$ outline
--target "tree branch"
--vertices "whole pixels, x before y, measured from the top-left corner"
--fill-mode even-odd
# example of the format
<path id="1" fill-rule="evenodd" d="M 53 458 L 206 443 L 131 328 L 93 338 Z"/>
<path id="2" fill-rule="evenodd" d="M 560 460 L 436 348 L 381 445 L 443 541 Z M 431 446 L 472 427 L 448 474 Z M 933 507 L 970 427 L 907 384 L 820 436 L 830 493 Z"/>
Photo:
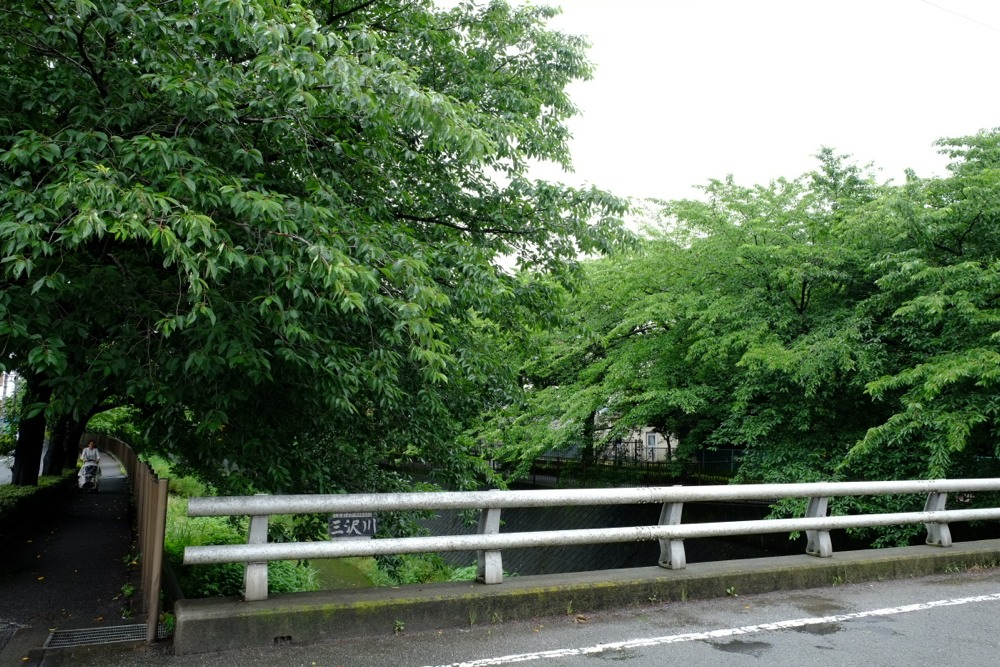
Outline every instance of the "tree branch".
<path id="1" fill-rule="evenodd" d="M 982 211 L 980 210 L 962 233 L 958 235 L 957 239 L 959 248 L 959 253 L 961 256 L 965 241 L 969 235 L 981 220 L 982 216 Z"/>
<path id="2" fill-rule="evenodd" d="M 482 234 L 495 234 L 510 235 L 529 236 L 532 232 L 525 230 L 520 230 L 500 228 L 489 228 L 491 227 L 478 228 L 468 227 L 447 221 L 437 217 L 425 217 L 396 212 L 394 214 L 397 219 L 411 221 L 428 223 L 448 227 L 462 232 Z"/>
<path id="3" fill-rule="evenodd" d="M 367 7 L 376 3 L 378 0 L 368 0 L 349 9 L 335 13 L 334 10 L 335 0 L 330 0 L 328 20 L 328 23 L 332 24 L 340 19 L 350 15 Z"/>
<path id="4" fill-rule="evenodd" d="M 81 57 L 85 70 L 90 76 L 97 87 L 101 97 L 106 99 L 109 95 L 110 91 L 103 79 L 102 73 L 98 70 L 86 51 L 85 42 L 85 33 L 92 21 L 92 17 L 88 17 L 78 32 L 75 33 L 77 38 L 77 49 Z"/>

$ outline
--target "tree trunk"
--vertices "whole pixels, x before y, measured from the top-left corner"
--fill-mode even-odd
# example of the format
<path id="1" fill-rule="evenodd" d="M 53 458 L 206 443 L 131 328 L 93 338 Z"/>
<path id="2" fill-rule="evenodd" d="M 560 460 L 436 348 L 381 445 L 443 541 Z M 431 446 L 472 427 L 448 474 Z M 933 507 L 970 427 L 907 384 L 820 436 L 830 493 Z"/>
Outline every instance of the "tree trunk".
<path id="1" fill-rule="evenodd" d="M 582 468 L 585 472 L 591 468 L 596 458 L 595 444 L 596 428 L 595 422 L 597 415 L 597 411 L 592 411 L 583 426 L 583 446 L 580 453 Z"/>
<path id="2" fill-rule="evenodd" d="M 71 468 L 75 466 L 80 453 L 80 448 L 82 438 L 86 428 L 87 421 L 74 421 L 66 432 L 64 444 L 64 451 L 66 456 L 66 460 L 65 466 Z"/>
<path id="3" fill-rule="evenodd" d="M 42 475 L 59 475 L 66 466 L 66 462 L 69 458 L 66 451 L 67 439 L 67 434 L 69 427 L 69 417 L 61 417 L 52 432 L 48 448 L 45 455 L 42 470 Z"/>
<path id="4" fill-rule="evenodd" d="M 14 457 L 14 465 L 12 471 L 12 485 L 37 486 L 45 433 L 45 411 L 43 407 L 30 417 L 21 419 L 19 423 L 19 432 Z M 22 415 L 30 414 L 32 404 L 47 404 L 52 392 L 52 388 L 41 385 L 41 376 L 34 376 L 27 379 L 27 385 L 23 400 Z"/>

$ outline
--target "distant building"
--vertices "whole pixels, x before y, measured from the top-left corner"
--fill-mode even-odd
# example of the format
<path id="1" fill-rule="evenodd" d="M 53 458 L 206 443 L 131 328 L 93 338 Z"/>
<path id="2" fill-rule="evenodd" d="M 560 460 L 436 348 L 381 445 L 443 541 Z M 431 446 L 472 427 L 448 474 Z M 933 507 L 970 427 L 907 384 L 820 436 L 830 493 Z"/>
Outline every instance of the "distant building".
<path id="1" fill-rule="evenodd" d="M 8 396 L 12 396 L 16 391 L 20 378 L 15 373 L 4 371 L 2 374 L 2 385 L 0 385 L 0 400 L 5 400 Z"/>
<path id="2" fill-rule="evenodd" d="M 669 434 L 664 435 L 652 427 L 644 426 L 633 430 L 623 437 L 611 440 L 602 450 L 598 457 L 610 460 L 629 460 L 637 462 L 664 462 L 674 460 L 679 441 L 675 435 Z M 606 432 L 612 427 L 614 419 L 606 408 L 595 413 L 595 429 L 597 433 Z"/>
<path id="3" fill-rule="evenodd" d="M 638 462 L 666 462 L 674 459 L 679 442 L 676 436 L 662 434 L 651 427 L 646 426 L 632 431 L 625 437 L 611 441 L 603 450 L 600 458 L 619 460 L 623 459 Z"/>

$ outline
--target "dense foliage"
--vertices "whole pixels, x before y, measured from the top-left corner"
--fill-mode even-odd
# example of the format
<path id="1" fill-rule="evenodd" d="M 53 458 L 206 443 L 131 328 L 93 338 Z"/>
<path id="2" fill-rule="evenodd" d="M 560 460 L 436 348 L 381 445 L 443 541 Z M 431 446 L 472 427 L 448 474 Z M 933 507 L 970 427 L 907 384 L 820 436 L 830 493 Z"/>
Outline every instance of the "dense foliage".
<path id="1" fill-rule="evenodd" d="M 0 12 L 0 227 L 0 365 L 24 377 L 15 482 L 34 482 L 45 421 L 69 440 L 94 413 L 122 405 L 147 429 L 140 440 L 221 488 L 284 491 L 374 490 L 403 485 L 380 466 L 386 461 L 419 462 L 449 486 L 469 482 L 481 443 L 498 444 L 497 454 L 522 467 L 540 452 L 571 449 L 587 454 L 640 425 L 677 435 L 684 450 L 734 445 L 745 451 L 741 480 L 782 481 L 981 475 L 996 472 L 999 402 L 1000 131 L 939 142 L 953 160 L 948 176 L 888 184 L 826 149 L 815 172 L 748 188 L 730 178 L 707 183 L 703 199 L 660 203 L 661 223 L 637 248 L 585 264 L 589 288 L 573 294 L 580 256 L 627 246 L 618 222 L 627 204 L 606 193 L 529 180 L 527 169 L 537 159 L 569 166 L 565 120 L 576 111 L 565 92 L 569 82 L 590 76 L 583 40 L 546 28 L 554 10 L 496 2 L 439 9 L 429 0 L 286 2 L 275 0 L 16 0 Z M 473 437 L 456 438 L 485 411 L 490 419 Z"/>
<path id="2" fill-rule="evenodd" d="M 422 460 L 452 485 L 466 479 L 476 459 L 450 442 L 483 409 L 506 400 L 515 384 L 498 342 L 518 339 L 528 323 L 548 320 L 554 287 L 574 280 L 578 253 L 606 251 L 624 238 L 617 223 L 626 203 L 597 190 L 578 190 L 525 178 L 530 160 L 548 160 L 569 166 L 564 120 L 575 112 L 565 85 L 590 74 L 582 39 L 546 29 L 554 10 L 496 2 L 438 10 L 430 0 L 287 2 L 283 0 L 15 0 L 0 12 L 0 221 L 0 363 L 25 377 L 30 418 L 81 422 L 110 404 L 139 409 L 151 446 L 195 467 L 217 484 L 276 490 L 372 489 L 392 484 L 376 468 L 385 459 Z M 20 481 L 31 483 L 31 454 L 39 452 L 42 429 L 36 423 L 19 442 Z M 519 276 L 501 268 L 502 260 L 517 265 Z"/>
<path id="3" fill-rule="evenodd" d="M 662 222 L 637 251 L 587 265 L 589 288 L 566 300 L 575 324 L 541 334 L 523 368 L 524 396 L 496 413 L 479 435 L 514 462 L 554 449 L 599 447 L 638 426 L 651 425 L 680 437 L 682 452 L 731 445 L 745 450 L 740 480 L 776 482 L 985 476 L 998 473 L 1000 347 L 1000 130 L 939 142 L 954 160 L 946 177 L 923 179 L 912 174 L 900 185 L 879 183 L 871 172 L 824 148 L 817 171 L 763 186 L 743 187 L 730 178 L 706 184 L 703 200 L 662 203 Z M 603 435 L 594 431 L 595 415 L 609 415 L 615 427 Z"/>
<path id="4" fill-rule="evenodd" d="M 16 441 L 16 435 L 23 405 L 23 389 L 19 388 L 12 393 L 0 399 L 0 456 L 5 456 L 13 452 Z"/>
<path id="5" fill-rule="evenodd" d="M 186 516 L 187 504 L 185 499 L 171 496 L 169 504 L 164 541 L 164 552 L 178 578 L 178 582 L 186 597 L 196 598 L 236 596 L 243 592 L 245 566 L 241 563 L 229 563 L 197 566 L 183 565 L 183 554 L 185 546 L 194 546 L 245 543 L 248 526 L 248 519 L 232 520 L 226 517 L 205 517 L 193 520 Z M 318 584 L 315 571 L 305 563 L 288 561 L 274 561 L 268 563 L 268 590 L 273 593 L 317 590 Z"/>

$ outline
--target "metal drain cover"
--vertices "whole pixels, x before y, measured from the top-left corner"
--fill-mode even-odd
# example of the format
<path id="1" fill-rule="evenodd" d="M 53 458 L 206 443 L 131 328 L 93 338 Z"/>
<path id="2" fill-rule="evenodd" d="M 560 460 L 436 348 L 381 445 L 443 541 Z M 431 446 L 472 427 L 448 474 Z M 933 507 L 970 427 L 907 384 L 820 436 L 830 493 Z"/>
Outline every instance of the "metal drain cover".
<path id="1" fill-rule="evenodd" d="M 144 623 L 131 625 L 61 630 L 56 630 L 50 634 L 43 648 L 50 649 L 117 643 L 122 642 L 137 642 L 146 640 L 147 627 Z"/>

